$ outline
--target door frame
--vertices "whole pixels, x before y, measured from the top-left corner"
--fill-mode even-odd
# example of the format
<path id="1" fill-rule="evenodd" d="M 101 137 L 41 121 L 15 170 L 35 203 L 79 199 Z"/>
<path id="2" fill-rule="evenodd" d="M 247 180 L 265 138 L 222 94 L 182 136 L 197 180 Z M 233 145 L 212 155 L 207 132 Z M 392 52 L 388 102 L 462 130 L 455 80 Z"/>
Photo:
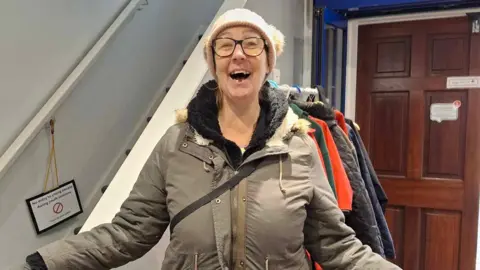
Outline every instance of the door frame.
<path id="1" fill-rule="evenodd" d="M 408 14 L 381 16 L 355 19 L 351 19 L 348 21 L 347 34 L 347 55 L 346 64 L 345 95 L 345 117 L 355 120 L 356 101 L 357 81 L 357 64 L 358 42 L 358 30 L 360 25 L 382 24 L 386 23 L 412 21 L 436 19 L 460 17 L 467 16 L 468 13 L 476 13 L 480 12 L 480 7 L 478 8 L 471 8 L 441 11 L 414 13 Z"/>

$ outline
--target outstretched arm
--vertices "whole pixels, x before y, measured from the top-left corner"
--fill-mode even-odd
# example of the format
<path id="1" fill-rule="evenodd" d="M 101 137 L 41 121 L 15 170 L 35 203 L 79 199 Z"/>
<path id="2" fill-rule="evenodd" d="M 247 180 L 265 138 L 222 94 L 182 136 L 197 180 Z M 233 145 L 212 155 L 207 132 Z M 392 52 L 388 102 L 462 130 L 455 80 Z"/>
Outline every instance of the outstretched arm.
<path id="1" fill-rule="evenodd" d="M 321 264 L 322 268 L 326 270 L 333 269 L 367 269 L 396 270 L 402 269 L 391 263 L 372 251 L 370 247 L 362 244 L 355 236 L 355 232 L 345 224 L 345 219 L 343 213 L 338 207 L 335 198 L 326 178 L 321 165 L 319 157 L 315 155 L 313 142 L 311 142 L 312 154 L 312 164 L 310 178 L 312 182 L 313 196 L 307 210 L 307 217 L 304 228 L 305 240 L 305 246 L 310 253 L 315 261 Z"/>
<path id="2" fill-rule="evenodd" d="M 165 183 L 161 169 L 161 164 L 165 164 L 162 160 L 162 151 L 165 143 L 163 138 L 152 153 L 142 170 L 129 196 L 122 205 L 120 210 L 111 223 L 98 226 L 89 231 L 50 244 L 41 248 L 35 253 L 26 258 L 31 269 L 41 269 L 42 264 L 49 270 L 78 269 L 90 269 L 94 270 L 115 268 L 141 257 L 159 242 L 170 221 L 166 203 Z"/>

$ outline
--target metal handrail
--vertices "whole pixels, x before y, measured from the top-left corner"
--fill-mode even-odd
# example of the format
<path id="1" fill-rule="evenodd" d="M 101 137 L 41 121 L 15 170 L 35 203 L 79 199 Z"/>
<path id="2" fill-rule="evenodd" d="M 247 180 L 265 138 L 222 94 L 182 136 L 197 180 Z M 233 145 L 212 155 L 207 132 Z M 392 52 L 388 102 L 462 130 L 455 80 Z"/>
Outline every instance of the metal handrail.
<path id="1" fill-rule="evenodd" d="M 126 23 L 128 23 L 140 6 L 144 4 L 144 0 L 131 0 L 123 9 L 112 23 L 98 40 L 86 54 L 83 58 L 38 112 L 30 121 L 7 149 L 0 157 L 0 181 L 8 170 L 18 158 L 30 143 L 42 129 L 60 106 L 72 92 L 75 87 L 92 65 L 106 47 L 113 39 L 113 38 Z"/>

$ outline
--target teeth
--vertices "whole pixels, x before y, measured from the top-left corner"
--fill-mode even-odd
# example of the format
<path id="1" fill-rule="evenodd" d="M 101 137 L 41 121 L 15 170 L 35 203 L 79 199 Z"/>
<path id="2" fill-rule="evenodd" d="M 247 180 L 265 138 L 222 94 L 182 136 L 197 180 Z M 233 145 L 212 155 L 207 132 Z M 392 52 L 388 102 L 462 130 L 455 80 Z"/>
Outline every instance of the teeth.
<path id="1" fill-rule="evenodd" d="M 231 73 L 231 75 L 240 74 L 244 74 L 249 75 L 250 73 L 246 71 L 235 71 Z"/>

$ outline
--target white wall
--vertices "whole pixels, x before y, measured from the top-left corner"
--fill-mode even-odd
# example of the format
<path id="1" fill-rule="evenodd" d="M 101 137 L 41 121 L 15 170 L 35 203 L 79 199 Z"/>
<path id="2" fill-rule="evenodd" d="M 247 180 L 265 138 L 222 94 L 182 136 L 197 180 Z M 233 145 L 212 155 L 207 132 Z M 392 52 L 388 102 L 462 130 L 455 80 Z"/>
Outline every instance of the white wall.
<path id="1" fill-rule="evenodd" d="M 100 187 L 111 179 L 123 160 L 125 150 L 135 140 L 134 127 L 145 120 L 144 115 L 153 98 L 158 94 L 160 86 L 180 57 L 185 47 L 191 40 L 200 26 L 209 24 L 222 2 L 218 0 L 189 1 L 185 0 L 149 0 L 150 4 L 137 13 L 129 24 L 120 32 L 56 113 L 56 146 L 60 180 L 65 181 L 75 178 L 86 213 L 41 236 L 37 237 L 24 200 L 38 194 L 42 191 L 49 146 L 49 139 L 47 130 L 41 132 L 26 149 L 0 182 L 0 268 L 22 262 L 26 255 L 43 245 L 63 237 L 86 218 L 98 199 Z M 16 134 L 47 97 L 59 80 L 94 39 L 96 35 L 112 18 L 112 11 L 122 6 L 120 1 L 103 0 L 73 1 L 9 1 L 0 8 L 0 32 L 2 36 L 0 46 L 0 117 L 1 134 Z M 34 23 L 35 29 L 27 30 L 26 21 Z M 69 33 L 67 25 L 76 25 Z M 36 11 L 44 15 L 36 17 Z M 9 51 L 5 56 L 5 45 Z M 3 43 L 9 39 L 9 46 Z"/>
<path id="2" fill-rule="evenodd" d="M 128 1 L 124 0 L 89 0 L 85 1 L 69 0 L 44 0 L 40 1 L 32 0 L 2 0 L 0 11 L 0 123 L 2 130 L 0 134 L 0 155 L 4 151 L 39 108 L 54 89 L 56 84 L 63 78 L 79 59 L 85 51 L 96 39 L 97 35 L 107 27 L 109 23 Z"/>
<path id="3" fill-rule="evenodd" d="M 302 58 L 302 49 L 295 49 L 295 39 L 303 40 L 303 31 L 304 1 L 296 0 L 297 1 L 289 0 L 249 0 L 244 8 L 250 9 L 264 18 L 268 23 L 273 25 L 285 35 L 285 43 L 286 45 L 283 53 L 277 60 L 276 68 L 280 70 L 281 75 L 280 84 L 302 84 L 302 74 L 294 74 L 302 71 L 294 72 L 294 68 L 295 62 Z M 297 42 L 297 46 L 303 46 L 303 43 Z"/>

